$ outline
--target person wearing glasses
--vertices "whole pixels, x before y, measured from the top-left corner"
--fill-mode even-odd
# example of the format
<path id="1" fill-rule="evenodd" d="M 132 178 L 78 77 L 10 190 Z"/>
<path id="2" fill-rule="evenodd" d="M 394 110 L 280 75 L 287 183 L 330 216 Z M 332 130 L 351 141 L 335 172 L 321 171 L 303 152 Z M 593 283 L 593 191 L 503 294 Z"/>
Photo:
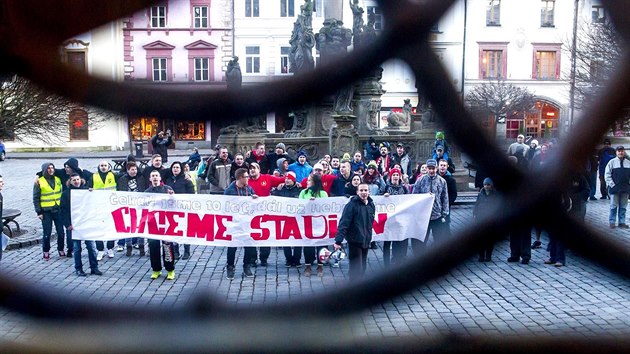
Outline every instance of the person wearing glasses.
<path id="1" fill-rule="evenodd" d="M 246 197 L 250 197 L 254 199 L 258 197 L 254 192 L 254 190 L 248 185 L 249 175 L 247 168 L 240 168 L 235 171 L 235 181 L 230 184 L 224 192 L 224 195 L 228 195 Z M 256 247 L 244 247 L 243 266 L 243 275 L 246 277 L 253 277 L 254 275 L 251 270 L 251 260 L 256 258 Z M 236 247 L 228 247 L 227 252 L 226 278 L 230 280 L 234 279 L 235 273 L 235 263 Z"/>

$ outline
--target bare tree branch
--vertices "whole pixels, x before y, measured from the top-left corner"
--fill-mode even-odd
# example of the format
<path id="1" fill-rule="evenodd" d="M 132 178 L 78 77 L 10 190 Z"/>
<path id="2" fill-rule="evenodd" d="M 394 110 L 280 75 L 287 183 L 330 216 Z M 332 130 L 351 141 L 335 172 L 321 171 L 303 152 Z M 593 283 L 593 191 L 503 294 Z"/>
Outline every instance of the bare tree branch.
<path id="1" fill-rule="evenodd" d="M 466 96 L 465 101 L 475 116 L 486 118 L 491 115 L 495 118 L 495 124 L 509 116 L 524 112 L 528 112 L 534 107 L 535 99 L 534 95 L 525 88 L 516 86 L 499 79 L 495 81 L 490 81 L 477 86 Z"/>
<path id="2" fill-rule="evenodd" d="M 48 93 L 22 77 L 14 76 L 0 84 L 0 139 L 24 141 L 25 139 L 42 141 L 49 144 L 66 142 L 69 136 L 69 115 L 72 110 L 81 109 L 87 111 L 89 122 L 89 130 L 98 129 L 104 122 L 116 118 L 115 114 L 90 107 L 80 105 L 59 96 Z"/>

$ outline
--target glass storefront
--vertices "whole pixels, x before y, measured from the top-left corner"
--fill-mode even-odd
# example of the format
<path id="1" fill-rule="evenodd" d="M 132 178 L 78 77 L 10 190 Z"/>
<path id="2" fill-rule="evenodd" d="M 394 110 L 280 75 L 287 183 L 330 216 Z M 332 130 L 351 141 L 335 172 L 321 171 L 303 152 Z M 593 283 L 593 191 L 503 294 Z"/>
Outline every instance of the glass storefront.
<path id="1" fill-rule="evenodd" d="M 175 140 L 206 140 L 205 129 L 205 121 L 201 120 L 188 120 L 184 121 L 162 120 L 152 117 L 143 117 L 139 118 L 129 118 L 129 133 L 132 140 L 143 140 L 148 141 L 156 134 L 161 131 L 165 131 L 166 132 L 170 130 Z"/>
<path id="2" fill-rule="evenodd" d="M 515 139 L 518 134 L 522 133 L 527 137 L 539 139 L 543 138 L 548 139 L 558 137 L 560 124 L 559 120 L 560 112 L 559 108 L 554 105 L 547 102 L 537 101 L 532 112 L 522 115 L 522 113 L 516 114 L 507 118 L 506 137 L 508 140 Z"/>

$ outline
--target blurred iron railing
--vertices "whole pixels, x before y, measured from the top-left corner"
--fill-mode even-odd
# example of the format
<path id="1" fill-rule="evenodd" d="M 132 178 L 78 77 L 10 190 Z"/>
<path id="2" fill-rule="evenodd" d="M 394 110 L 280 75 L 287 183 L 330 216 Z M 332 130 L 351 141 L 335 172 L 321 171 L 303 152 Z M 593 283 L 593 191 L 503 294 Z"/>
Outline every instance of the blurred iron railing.
<path id="1" fill-rule="evenodd" d="M 237 92 L 214 90 L 190 92 L 133 87 L 126 84 L 106 81 L 75 72 L 58 61 L 57 48 L 63 40 L 151 5 L 150 0 L 116 0 L 95 2 L 90 0 L 6 0 L 0 4 L 0 56 L 5 64 L 0 75 L 19 74 L 56 93 L 78 101 L 128 115 L 149 115 L 178 120 L 182 117 L 204 116 L 219 124 L 247 117 L 314 102 L 359 79 L 385 60 L 399 57 L 410 66 L 431 103 L 459 148 L 486 170 L 491 171 L 496 183 L 506 194 L 500 217 L 466 230 L 450 241 L 436 244 L 432 251 L 386 272 L 328 293 L 284 303 L 244 307 L 228 305 L 211 293 L 198 294 L 190 306 L 170 308 L 142 308 L 95 304 L 82 299 L 69 299 L 63 294 L 51 293 L 24 280 L 8 279 L 0 273 L 0 305 L 39 320 L 38 340 L 31 343 L 1 343 L 3 351 L 74 352 L 237 352 L 276 353 L 313 352 L 464 352 L 506 353 L 559 351 L 613 353 L 630 351 L 630 342 L 596 338 L 500 338 L 489 336 L 465 338 L 447 336 L 441 337 L 357 338 L 352 335 L 347 316 L 338 316 L 341 308 L 345 315 L 352 315 L 406 292 L 442 275 L 470 257 L 483 238 L 498 240 L 516 225 L 540 225 L 577 252 L 619 274 L 630 275 L 630 253 L 623 245 L 568 217 L 558 204 L 559 193 L 573 171 L 578 171 L 600 138 L 623 110 L 630 97 L 630 57 L 627 52 L 615 76 L 596 102 L 572 130 L 571 141 L 564 141 L 559 150 L 558 165 L 543 176 L 525 176 L 510 165 L 496 146 L 486 138 L 462 104 L 445 71 L 427 41 L 429 31 L 455 0 L 379 0 L 387 26 L 373 45 L 352 52 L 331 64 L 302 75 L 256 87 L 245 87 Z M 629 1 L 602 0 L 623 38 L 630 38 Z"/>

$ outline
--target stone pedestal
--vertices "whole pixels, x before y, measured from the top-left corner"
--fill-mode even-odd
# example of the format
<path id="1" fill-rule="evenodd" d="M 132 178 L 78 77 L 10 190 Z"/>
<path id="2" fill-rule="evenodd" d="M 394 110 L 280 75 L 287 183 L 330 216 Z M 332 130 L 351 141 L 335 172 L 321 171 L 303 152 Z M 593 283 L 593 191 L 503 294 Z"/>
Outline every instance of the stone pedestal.
<path id="1" fill-rule="evenodd" d="M 341 156 L 345 153 L 353 154 L 353 152 L 359 150 L 360 146 L 359 139 L 359 134 L 355 124 L 357 116 L 351 115 L 345 115 L 333 114 L 331 117 L 335 123 L 330 129 L 329 138 L 330 153 L 336 155 Z"/>
<path id="2" fill-rule="evenodd" d="M 410 133 L 414 134 L 413 133 L 421 131 L 423 129 L 422 114 L 411 114 L 411 126 Z"/>

